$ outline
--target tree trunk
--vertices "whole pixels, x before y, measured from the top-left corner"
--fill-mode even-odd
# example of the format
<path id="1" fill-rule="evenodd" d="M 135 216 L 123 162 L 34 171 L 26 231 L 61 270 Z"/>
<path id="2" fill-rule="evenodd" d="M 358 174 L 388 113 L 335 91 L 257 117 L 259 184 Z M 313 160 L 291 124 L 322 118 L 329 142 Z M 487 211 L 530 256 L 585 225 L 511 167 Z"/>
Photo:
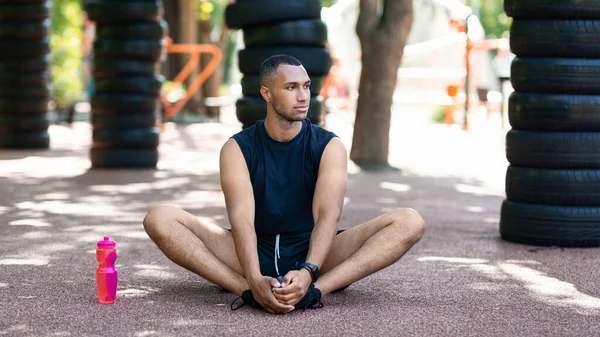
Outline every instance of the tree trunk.
<path id="1" fill-rule="evenodd" d="M 220 28 L 221 30 L 219 38 L 217 41 L 212 41 L 211 36 L 211 21 L 202 21 L 199 25 L 199 43 L 216 45 L 222 51 L 223 60 L 211 76 L 206 81 L 202 86 L 201 90 L 204 97 L 220 97 L 219 88 L 223 82 L 224 67 L 225 65 L 226 49 L 229 38 L 229 30 L 225 23 L 222 23 Z M 206 114 L 210 117 L 218 117 L 220 114 L 220 106 L 206 106 Z M 209 54 L 201 54 L 201 69 L 204 69 L 211 60 L 213 56 Z"/>
<path id="2" fill-rule="evenodd" d="M 413 16 L 412 0 L 383 0 L 383 12 L 378 9 L 380 0 L 360 0 L 360 12 L 357 23 L 356 30 L 361 44 L 362 56 L 362 67 L 359 85 L 359 92 L 350 159 L 360 167 L 367 169 L 375 169 L 388 168 L 389 139 L 392 100 L 397 81 L 397 72 L 400 66 L 403 54 L 403 50 L 406 43 L 412 26 Z"/>
<path id="3" fill-rule="evenodd" d="M 168 24 L 168 36 L 175 42 L 180 40 L 178 22 L 179 19 L 178 0 L 163 0 L 165 11 L 164 17 Z M 180 58 L 175 54 L 173 54 L 168 57 L 166 61 L 161 64 L 161 73 L 169 80 L 173 80 L 182 68 L 183 66 Z"/>
<path id="4" fill-rule="evenodd" d="M 189 44 L 197 43 L 198 39 L 198 23 L 196 17 L 196 10 L 197 2 L 194 0 L 178 0 L 179 16 L 179 41 L 176 43 Z M 195 114 L 202 114 L 203 109 L 202 100 L 202 92 L 200 89 L 185 105 L 183 109 Z M 191 85 L 193 79 L 196 78 L 199 72 L 197 67 L 184 82 L 186 89 Z M 186 65 L 191 58 L 191 54 L 185 53 L 178 55 L 181 61 L 182 67 Z M 179 68 L 178 72 L 182 70 Z"/>

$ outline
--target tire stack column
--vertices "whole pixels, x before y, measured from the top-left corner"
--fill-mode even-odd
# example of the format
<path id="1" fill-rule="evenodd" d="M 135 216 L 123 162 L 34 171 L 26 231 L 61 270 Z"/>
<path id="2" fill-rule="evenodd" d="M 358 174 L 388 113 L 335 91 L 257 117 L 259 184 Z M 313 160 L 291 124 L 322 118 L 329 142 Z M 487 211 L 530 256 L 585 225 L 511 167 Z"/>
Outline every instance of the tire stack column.
<path id="1" fill-rule="evenodd" d="M 534 245 L 569 247 L 600 247 L 600 0 L 504 0 L 505 12 L 514 19 L 511 29 L 511 49 L 516 56 L 511 67 L 511 82 L 515 90 L 509 98 L 509 120 L 512 127 L 506 138 L 506 155 L 510 164 L 506 176 L 506 199 L 502 204 L 500 224 L 501 237 L 508 241 Z"/>
<path id="2" fill-rule="evenodd" d="M 157 125 L 160 107 L 159 96 L 164 77 L 159 74 L 161 55 L 164 51 L 164 36 L 168 33 L 166 23 L 163 19 L 164 10 L 162 1 L 147 0 L 124 1 L 120 0 L 88 0 L 85 8 L 90 19 L 96 23 L 96 36 L 93 46 L 93 67 L 94 93 L 91 98 L 93 137 L 90 155 L 93 168 L 149 168 L 156 167 L 158 161 L 159 129 Z"/>
<path id="3" fill-rule="evenodd" d="M 239 69 L 244 74 L 241 82 L 243 97 L 236 101 L 236 115 L 244 129 L 255 124 L 258 120 L 266 118 L 266 103 L 260 93 L 260 83 L 259 72 L 261 63 L 269 57 L 278 54 L 288 54 L 298 59 L 304 66 L 311 80 L 311 97 L 308 118 L 315 124 L 322 124 L 324 116 L 323 100 L 319 93 L 324 83 L 332 63 L 330 52 L 327 46 L 327 29 L 325 24 L 321 19 L 321 0 L 238 0 L 226 8 L 226 24 L 232 29 L 242 29 L 243 33 L 245 49 L 239 51 Z"/>
<path id="4" fill-rule="evenodd" d="M 0 148 L 41 149 L 49 148 L 50 140 L 48 129 L 50 123 L 49 104 L 51 93 L 51 78 L 50 71 L 51 57 L 50 53 L 51 9 L 51 0 L 2 0 L 0 4 Z"/>

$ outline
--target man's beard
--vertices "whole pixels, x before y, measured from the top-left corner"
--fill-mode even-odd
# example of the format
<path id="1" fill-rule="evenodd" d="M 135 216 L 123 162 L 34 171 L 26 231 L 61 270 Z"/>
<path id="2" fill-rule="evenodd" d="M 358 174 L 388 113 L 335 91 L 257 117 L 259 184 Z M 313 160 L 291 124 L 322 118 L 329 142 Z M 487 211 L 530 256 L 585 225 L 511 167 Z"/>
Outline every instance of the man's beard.
<path id="1" fill-rule="evenodd" d="M 293 123 L 291 122 L 303 121 L 305 118 L 305 116 L 301 115 L 296 116 L 289 113 L 284 104 L 281 104 L 278 100 L 278 99 L 273 98 L 273 107 L 277 115 L 282 119 L 288 122 Z"/>

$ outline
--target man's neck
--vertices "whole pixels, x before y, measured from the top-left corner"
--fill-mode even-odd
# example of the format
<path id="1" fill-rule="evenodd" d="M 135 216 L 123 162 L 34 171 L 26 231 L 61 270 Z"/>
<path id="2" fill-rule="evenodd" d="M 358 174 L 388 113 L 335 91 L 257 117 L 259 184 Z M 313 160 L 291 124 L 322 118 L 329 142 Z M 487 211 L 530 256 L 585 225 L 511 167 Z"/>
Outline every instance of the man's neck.
<path id="1" fill-rule="evenodd" d="M 268 135 L 273 139 L 280 142 L 285 142 L 289 141 L 295 137 L 302 130 L 303 121 L 298 121 L 292 122 L 279 118 L 268 115 L 265 119 L 264 125 Z"/>

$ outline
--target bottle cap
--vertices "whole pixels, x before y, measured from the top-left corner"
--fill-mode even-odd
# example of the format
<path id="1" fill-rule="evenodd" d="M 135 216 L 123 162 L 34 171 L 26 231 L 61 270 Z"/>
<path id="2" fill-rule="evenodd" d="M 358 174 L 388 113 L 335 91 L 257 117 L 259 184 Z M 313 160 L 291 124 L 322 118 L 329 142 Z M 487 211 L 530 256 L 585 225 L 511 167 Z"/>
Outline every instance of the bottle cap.
<path id="1" fill-rule="evenodd" d="M 107 248 L 114 247 L 116 246 L 116 242 L 112 240 L 110 240 L 109 236 L 104 236 L 104 240 L 98 241 L 97 246 L 100 247 Z"/>

